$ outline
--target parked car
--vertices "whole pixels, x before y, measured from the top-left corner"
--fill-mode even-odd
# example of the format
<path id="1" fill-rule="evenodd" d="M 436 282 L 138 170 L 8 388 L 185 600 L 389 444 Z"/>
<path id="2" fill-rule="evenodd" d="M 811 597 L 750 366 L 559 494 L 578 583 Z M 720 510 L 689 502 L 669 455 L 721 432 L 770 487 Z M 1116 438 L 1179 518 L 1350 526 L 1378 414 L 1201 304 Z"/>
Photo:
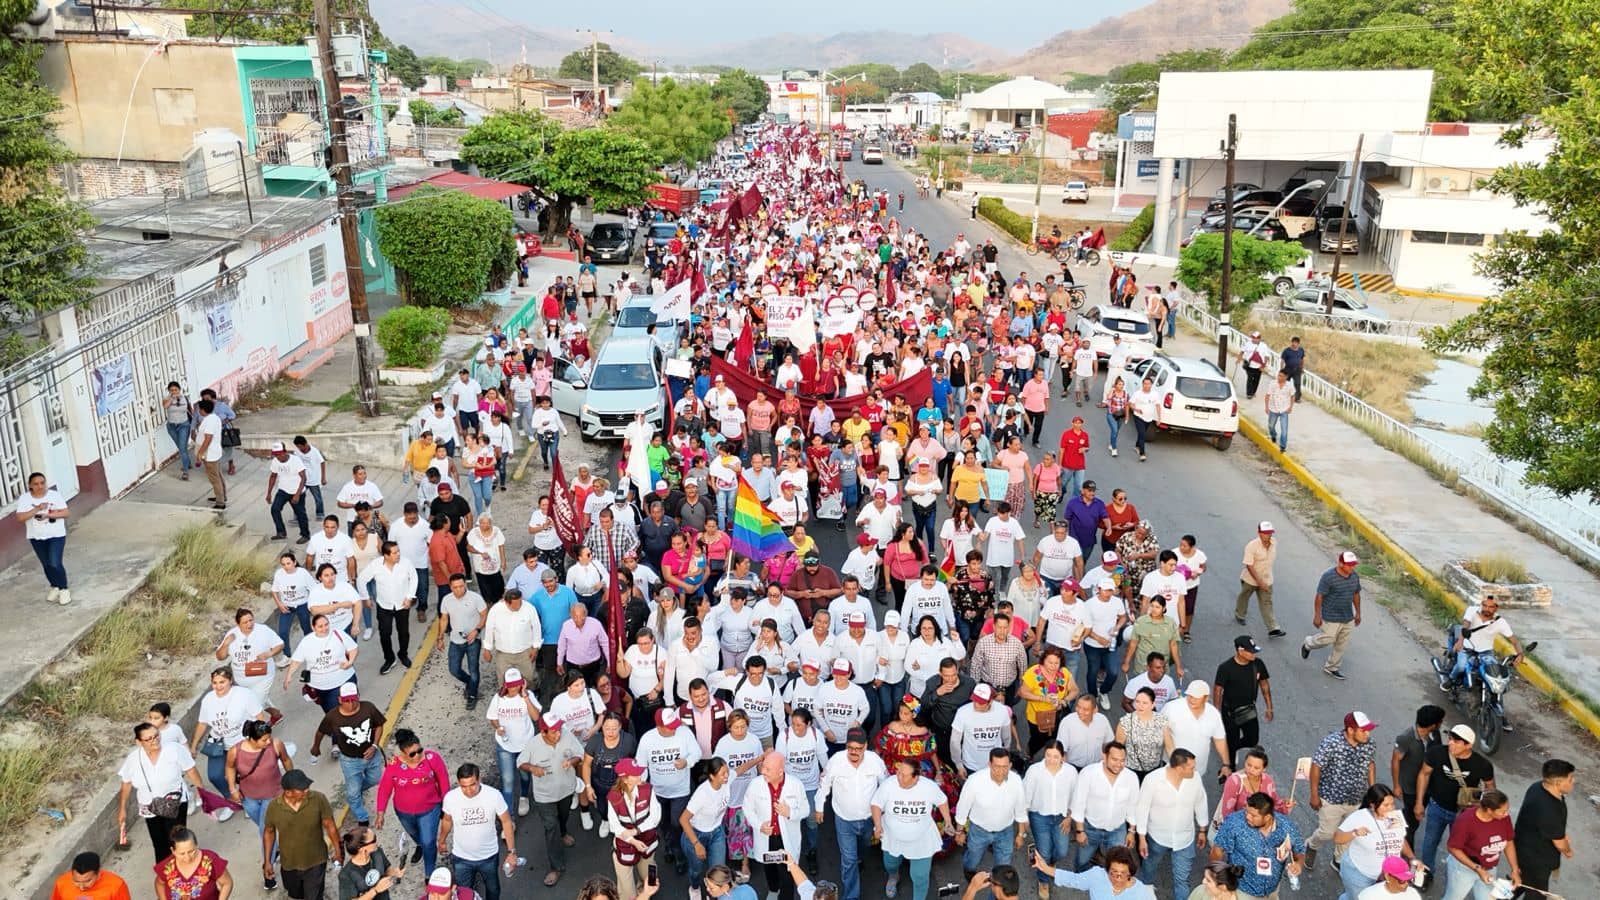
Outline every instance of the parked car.
<path id="1" fill-rule="evenodd" d="M 648 340 L 622 339 L 615 334 L 599 348 L 580 409 L 579 428 L 583 441 L 620 437 L 639 411 L 644 411 L 646 421 L 652 429 L 660 430 L 664 416 L 665 390 L 656 352 Z"/>
<path id="2" fill-rule="evenodd" d="M 1298 285 L 1307 282 L 1314 282 L 1318 280 L 1318 274 L 1312 269 L 1313 257 L 1308 253 L 1300 262 L 1266 278 L 1271 283 L 1273 294 L 1278 297 L 1285 297 L 1292 293 Z"/>
<path id="3" fill-rule="evenodd" d="M 653 338 L 658 351 L 663 354 L 669 354 L 676 348 L 680 331 L 685 323 L 671 320 L 660 321 L 652 310 L 656 296 L 636 293 L 627 300 L 619 311 L 610 340 L 631 340 Z"/>
<path id="4" fill-rule="evenodd" d="M 1087 203 L 1089 199 L 1089 187 L 1086 181 L 1079 180 L 1069 180 L 1063 185 L 1062 203 L 1078 202 Z"/>
<path id="5" fill-rule="evenodd" d="M 972 152 L 980 154 L 985 153 L 989 153 L 992 149 L 990 143 L 986 140 L 982 138 L 978 138 L 973 141 L 972 148 Z"/>
<path id="6" fill-rule="evenodd" d="M 632 258 L 634 249 L 626 225 L 619 223 L 601 223 L 594 226 L 587 239 L 586 250 L 595 262 L 619 262 L 626 263 Z"/>
<path id="7" fill-rule="evenodd" d="M 652 222 L 648 227 L 647 234 L 647 239 L 651 245 L 661 248 L 665 248 L 677 234 L 678 226 L 673 221 Z"/>
<path id="8" fill-rule="evenodd" d="M 1212 360 L 1170 357 L 1159 353 L 1133 365 L 1131 369 L 1137 379 L 1152 378 L 1154 392 L 1159 401 L 1156 424 L 1159 432 L 1189 432 L 1210 436 L 1217 450 L 1226 450 L 1238 428 L 1239 407 L 1233 383 Z"/>
<path id="9" fill-rule="evenodd" d="M 1270 218 L 1265 217 L 1268 210 L 1249 210 L 1235 214 L 1233 224 L 1235 233 L 1241 235 L 1249 235 L 1267 240 L 1288 241 L 1291 237 L 1283 224 L 1276 217 Z M 1207 233 L 1222 233 L 1226 220 L 1220 215 L 1204 217 L 1201 222 L 1182 245 L 1186 247 L 1196 234 Z"/>
<path id="10" fill-rule="evenodd" d="M 1252 183 L 1244 182 L 1236 182 L 1233 186 L 1234 195 L 1236 198 L 1249 193 L 1261 190 L 1260 186 Z M 1216 189 L 1210 200 L 1219 204 L 1219 208 L 1226 195 L 1226 187 Z"/>
<path id="11" fill-rule="evenodd" d="M 864 148 L 862 154 L 862 164 L 869 164 L 882 165 L 884 160 L 882 147 L 874 144 Z"/>
<path id="12" fill-rule="evenodd" d="M 835 161 L 849 161 L 853 159 L 854 152 L 852 142 L 846 139 L 841 139 L 835 143 L 834 155 Z"/>
<path id="13" fill-rule="evenodd" d="M 1319 237 L 1319 249 L 1324 253 L 1360 254 L 1360 233 L 1356 224 L 1353 220 L 1344 223 L 1344 231 L 1340 232 L 1340 223 L 1335 219 L 1329 226 L 1321 231 Z"/>
<path id="14" fill-rule="evenodd" d="M 1333 305 L 1331 314 L 1327 311 L 1326 294 L 1329 289 L 1327 281 L 1299 283 L 1289 295 L 1279 299 L 1280 308 L 1298 313 L 1325 317 L 1332 320 L 1329 324 L 1342 329 L 1375 333 L 1387 333 L 1390 327 L 1388 314 L 1384 310 L 1371 306 L 1354 293 L 1342 288 L 1333 288 Z"/>
<path id="15" fill-rule="evenodd" d="M 1283 200 L 1284 196 L 1281 192 L 1268 190 L 1254 190 L 1241 195 L 1236 194 L 1234 200 L 1234 208 L 1236 212 L 1241 209 L 1259 206 L 1265 206 L 1271 208 Z M 1224 198 L 1212 199 L 1203 213 L 1208 216 L 1222 213 L 1225 207 Z"/>
<path id="16" fill-rule="evenodd" d="M 1131 351 L 1130 359 L 1143 359 L 1155 354 L 1154 338 L 1148 321 L 1142 313 L 1107 305 L 1091 307 L 1079 314 L 1075 328 L 1080 336 L 1086 339 L 1099 358 L 1108 359 L 1113 349 L 1113 335 L 1120 335 L 1125 343 L 1129 344 Z"/>
<path id="17" fill-rule="evenodd" d="M 1013 155 L 1019 152 L 1017 143 L 1009 141 L 1004 141 L 997 143 L 994 147 L 994 151 L 999 155 Z"/>

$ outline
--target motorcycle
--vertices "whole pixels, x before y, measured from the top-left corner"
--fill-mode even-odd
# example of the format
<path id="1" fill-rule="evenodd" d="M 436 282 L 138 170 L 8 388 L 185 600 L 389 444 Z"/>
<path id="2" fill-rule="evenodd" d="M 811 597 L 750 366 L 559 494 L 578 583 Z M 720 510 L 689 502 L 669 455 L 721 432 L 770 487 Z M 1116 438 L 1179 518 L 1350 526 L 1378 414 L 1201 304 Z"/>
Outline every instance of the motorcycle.
<path id="1" fill-rule="evenodd" d="M 1467 648 L 1467 665 L 1465 673 L 1458 682 L 1450 676 L 1455 663 L 1452 651 L 1459 633 L 1459 626 L 1453 626 L 1448 630 L 1444 653 L 1429 658 L 1441 691 L 1450 695 L 1451 701 L 1469 721 L 1477 734 L 1476 748 L 1488 756 L 1494 754 L 1500 745 L 1505 723 L 1504 699 L 1509 689 L 1518 659 L 1537 648 L 1537 641 L 1526 644 L 1521 654 L 1500 655 L 1493 650 L 1478 652 Z"/>

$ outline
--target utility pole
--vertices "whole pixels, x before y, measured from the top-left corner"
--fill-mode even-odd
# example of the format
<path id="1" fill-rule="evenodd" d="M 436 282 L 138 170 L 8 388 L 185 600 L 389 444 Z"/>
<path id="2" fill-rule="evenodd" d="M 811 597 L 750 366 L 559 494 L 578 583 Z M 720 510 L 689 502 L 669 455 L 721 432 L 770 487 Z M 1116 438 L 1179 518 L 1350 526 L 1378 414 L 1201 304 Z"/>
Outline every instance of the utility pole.
<path id="1" fill-rule="evenodd" d="M 329 170 L 337 189 L 338 214 L 345 260 L 345 270 L 355 336 L 358 383 L 356 399 L 364 415 L 375 416 L 379 411 L 379 401 L 372 350 L 372 337 L 365 282 L 358 244 L 358 215 L 347 141 L 345 115 L 332 44 L 333 0 L 314 0 L 314 11 L 319 68 L 322 78 L 330 136 Z M 376 112 L 382 114 L 381 103 Z"/>
<path id="2" fill-rule="evenodd" d="M 579 34 L 587 31 L 591 39 L 591 81 L 592 101 L 595 106 L 595 117 L 602 117 L 606 111 L 600 99 L 598 72 L 598 36 L 602 33 L 610 34 L 611 30 L 583 29 L 575 29 Z"/>
<path id="3" fill-rule="evenodd" d="M 1335 293 L 1342 260 L 1342 249 L 1359 169 L 1364 139 L 1364 134 L 1359 136 L 1350 172 L 1345 199 L 1339 222 L 1338 240 L 1334 257 L 1330 288 L 1325 296 L 1325 312 L 1331 316 L 1333 312 Z"/>
<path id="4" fill-rule="evenodd" d="M 1221 281 L 1219 302 L 1220 310 L 1218 341 L 1218 367 L 1226 372 L 1228 362 L 1228 333 L 1230 326 L 1230 317 L 1232 278 L 1232 253 L 1234 218 L 1234 195 L 1236 142 L 1237 138 L 1235 113 L 1228 116 L 1227 134 L 1223 149 L 1225 157 L 1224 220 Z"/>
<path id="5" fill-rule="evenodd" d="M 1036 151 L 1036 180 L 1034 200 L 1034 208 L 1031 226 L 1031 241 L 1036 244 L 1039 238 L 1039 226 L 1040 210 L 1042 203 L 1042 177 L 1044 161 L 1043 152 L 1046 136 L 1041 134 Z"/>

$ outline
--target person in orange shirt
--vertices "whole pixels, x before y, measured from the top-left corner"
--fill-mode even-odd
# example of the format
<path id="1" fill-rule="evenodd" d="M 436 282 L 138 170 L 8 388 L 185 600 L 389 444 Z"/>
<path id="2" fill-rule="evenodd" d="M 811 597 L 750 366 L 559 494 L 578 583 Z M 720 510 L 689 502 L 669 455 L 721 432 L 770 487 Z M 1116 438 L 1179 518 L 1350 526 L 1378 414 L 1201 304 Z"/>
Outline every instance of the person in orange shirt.
<path id="1" fill-rule="evenodd" d="M 101 870 L 101 860 L 99 854 L 92 852 L 83 852 L 74 857 L 71 869 L 57 878 L 52 889 L 51 900 L 131 900 L 130 892 L 124 880 L 116 874 Z"/>

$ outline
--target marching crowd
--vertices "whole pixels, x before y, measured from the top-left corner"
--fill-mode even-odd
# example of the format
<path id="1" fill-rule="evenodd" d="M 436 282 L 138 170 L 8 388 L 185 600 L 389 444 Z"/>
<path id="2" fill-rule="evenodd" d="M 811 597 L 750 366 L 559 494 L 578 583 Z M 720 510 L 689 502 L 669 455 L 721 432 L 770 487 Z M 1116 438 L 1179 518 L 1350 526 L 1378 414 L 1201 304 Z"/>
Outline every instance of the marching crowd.
<path id="1" fill-rule="evenodd" d="M 526 550 L 510 550 L 521 524 L 494 514 L 512 441 L 562 428 L 548 413 L 548 342 L 572 338 L 560 303 L 540 336 L 490 334 L 490 355 L 440 393 L 409 459 L 417 496 L 385 499 L 358 465 L 314 534 L 306 515 L 307 445 L 276 445 L 269 496 L 296 511 L 303 546 L 278 559 L 270 625 L 239 609 L 190 736 L 153 708 L 121 770 L 123 842 L 130 808 L 148 827 L 157 897 L 226 898 L 241 871 L 199 843 L 189 813 L 243 811 L 261 835 L 260 879 L 296 898 L 388 900 L 406 866 L 423 865 L 429 897 L 496 899 L 519 868 L 518 820 L 538 822 L 547 888 L 560 883 L 582 832 L 606 841 L 616 877 L 584 883 L 579 896 L 634 900 L 655 894 L 668 867 L 685 876 L 690 897 L 781 900 L 929 897 L 935 858 L 960 857 L 969 898 L 1072 887 L 1097 900 L 1272 898 L 1296 889 L 1320 857 L 1336 869 L 1343 900 L 1496 897 L 1501 877 L 1538 897 L 1572 849 L 1564 827 L 1574 765 L 1552 758 L 1514 811 L 1473 733 L 1430 704 L 1384 731 L 1361 710 L 1341 710 L 1292 772 L 1258 746 L 1275 709 L 1271 677 L 1254 636 L 1240 632 L 1220 662 L 1191 652 L 1202 583 L 1228 577 L 1191 534 L 1159 536 L 1123 488 L 1103 494 L 1086 469 L 1095 449 L 1080 416 L 1058 436 L 1044 432 L 1052 403 L 1099 399 L 1109 420 L 1137 427 L 1140 460 L 1155 401 L 1149 384 L 1091 392 L 1100 359 L 1072 335 L 1069 271 L 1007 281 L 995 258 L 961 237 L 941 248 L 892 217 L 887 194 L 844 183 L 805 129 L 769 129 L 758 138 L 741 190 L 689 217 L 646 275 L 655 294 L 695 284 L 664 428 L 634 427 L 616 471 L 556 474 L 526 522 Z M 357 683 L 353 662 L 376 630 L 386 672 L 412 664 L 411 618 L 428 623 L 466 708 L 485 720 L 482 758 L 445 760 L 420 728 L 393 729 Z M 1324 670 L 1333 679 L 1362 615 L 1358 558 L 1345 551 L 1320 579 L 1302 657 L 1331 646 Z M 1269 639 L 1285 636 L 1274 615 L 1275 528 L 1263 520 L 1242 555 L 1234 615 L 1244 633 L 1253 597 Z M 322 718 L 305 757 L 273 734 L 275 688 L 316 699 Z M 308 771 L 327 739 L 351 813 L 342 832 Z M 94 854 L 80 855 L 56 896 L 118 898 Z M 845 532 L 851 551 L 833 559 L 817 544 L 819 529 Z M 405 835 L 392 857 L 377 840 L 391 818 Z M 831 822 L 839 856 L 821 859 L 818 833 Z M 624 279 L 601 308 L 640 288 Z"/>

